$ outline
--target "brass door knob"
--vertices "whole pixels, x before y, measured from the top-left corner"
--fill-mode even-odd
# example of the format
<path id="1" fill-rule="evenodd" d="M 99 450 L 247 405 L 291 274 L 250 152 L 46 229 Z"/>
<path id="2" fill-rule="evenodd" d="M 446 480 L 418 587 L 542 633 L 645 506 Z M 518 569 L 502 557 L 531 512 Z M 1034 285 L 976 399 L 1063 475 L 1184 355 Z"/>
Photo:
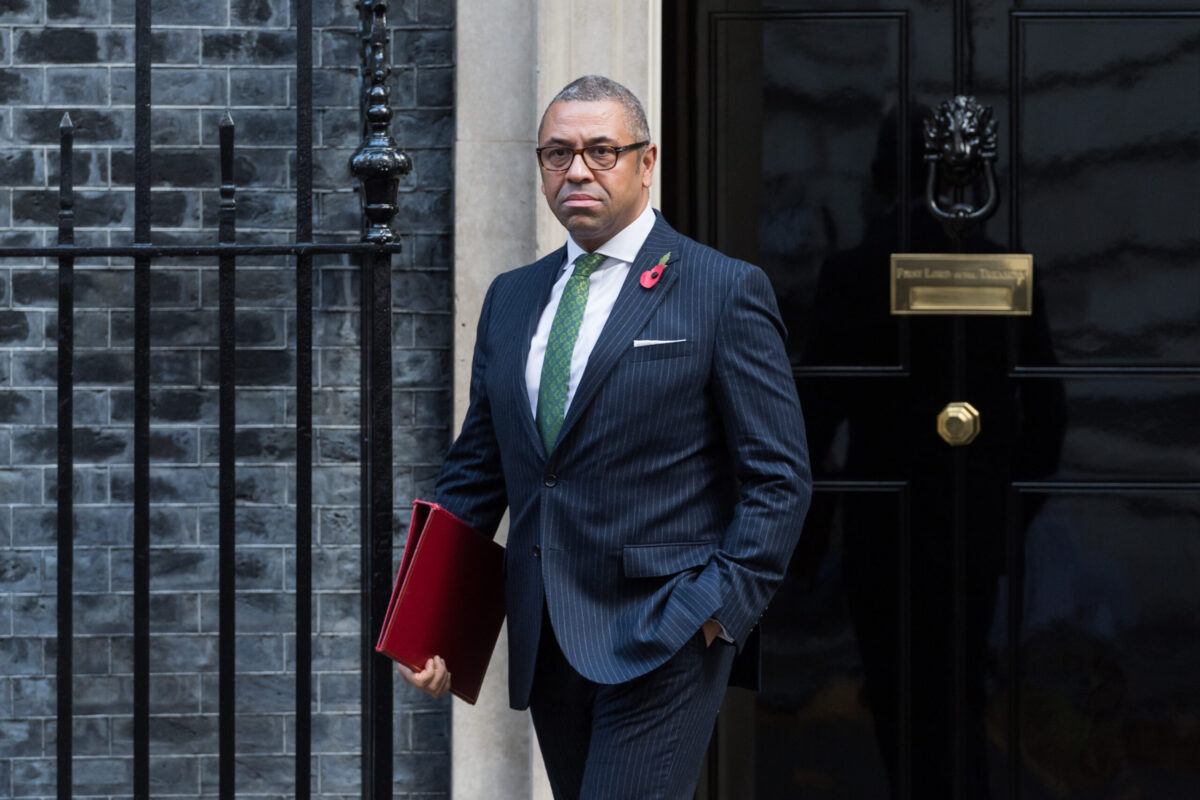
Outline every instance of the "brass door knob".
<path id="1" fill-rule="evenodd" d="M 950 446 L 962 446 L 971 443 L 978 435 L 981 429 L 980 414 L 969 402 L 951 402 L 939 414 L 937 420 L 937 432 Z"/>

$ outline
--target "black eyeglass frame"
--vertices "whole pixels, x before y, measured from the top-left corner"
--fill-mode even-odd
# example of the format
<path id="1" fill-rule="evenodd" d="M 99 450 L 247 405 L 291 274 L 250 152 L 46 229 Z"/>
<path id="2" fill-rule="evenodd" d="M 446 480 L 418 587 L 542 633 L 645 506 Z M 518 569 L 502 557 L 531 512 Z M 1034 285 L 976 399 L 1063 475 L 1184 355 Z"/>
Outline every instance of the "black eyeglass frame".
<path id="1" fill-rule="evenodd" d="M 613 170 L 619 161 L 620 154 L 626 151 L 641 148 L 651 144 L 650 140 L 643 141 L 621 146 L 603 145 L 592 145 L 582 148 L 568 148 L 561 145 L 553 144 L 536 148 L 535 151 L 539 165 L 543 171 L 554 172 L 567 172 L 573 164 L 576 157 L 582 157 L 585 165 L 589 170 L 600 171 Z M 562 169 L 555 169 L 547 166 L 542 159 L 542 151 L 552 149 L 570 150 L 572 157 Z M 597 149 L 613 150 L 615 156 L 613 164 L 608 167 L 595 167 L 590 161 L 587 153 Z"/>

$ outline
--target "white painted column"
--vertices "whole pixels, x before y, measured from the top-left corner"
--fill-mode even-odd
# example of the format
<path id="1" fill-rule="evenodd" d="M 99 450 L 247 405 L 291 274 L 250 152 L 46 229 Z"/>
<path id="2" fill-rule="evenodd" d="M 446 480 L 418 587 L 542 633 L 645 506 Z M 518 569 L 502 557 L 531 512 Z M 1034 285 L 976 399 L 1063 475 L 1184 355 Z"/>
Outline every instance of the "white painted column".
<path id="1" fill-rule="evenodd" d="M 534 153 L 537 124 L 546 104 L 565 84 L 585 73 L 605 74 L 629 87 L 645 104 L 653 137 L 660 131 L 661 5 L 653 0 L 614 0 L 606 4 L 573 0 L 457 0 L 455 192 L 454 432 L 458 432 L 467 408 L 470 367 L 478 317 L 487 288 L 496 275 L 529 262 L 561 245 L 565 235 L 542 199 Z M 507 692 L 507 634 L 502 632 L 476 707 L 452 700 L 452 800 L 550 800 L 551 795 L 527 713 L 509 710 Z M 653 187 L 651 202 L 658 206 L 658 186 Z"/>

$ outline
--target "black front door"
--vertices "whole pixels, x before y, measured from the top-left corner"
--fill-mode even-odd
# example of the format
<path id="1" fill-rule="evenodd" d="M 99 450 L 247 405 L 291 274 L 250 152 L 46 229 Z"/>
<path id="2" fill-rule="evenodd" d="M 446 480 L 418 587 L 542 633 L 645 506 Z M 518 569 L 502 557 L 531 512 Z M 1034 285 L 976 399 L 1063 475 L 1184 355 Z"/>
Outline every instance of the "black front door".
<path id="1" fill-rule="evenodd" d="M 790 334 L 789 348 L 809 430 L 816 487 L 813 509 L 784 585 L 762 622 L 763 686 L 756 696 L 733 690 L 723 711 L 703 796 L 713 798 L 957 798 L 1200 798 L 1200 24 L 1200 5 L 1157 0 L 1149 12 L 1131 0 L 853 3 L 794 0 L 667 2 L 663 172 L 666 216 L 684 231 L 769 272 Z M 1033 312 L 1029 317 L 895 316 L 889 312 L 889 254 L 955 251 L 956 244 L 925 207 L 922 122 L 939 103 L 961 93 L 991 107 L 997 120 L 999 209 L 958 246 L 967 251 L 1033 253 Z M 971 444 L 952 448 L 936 432 L 938 412 L 957 400 L 978 409 L 982 431 Z"/>

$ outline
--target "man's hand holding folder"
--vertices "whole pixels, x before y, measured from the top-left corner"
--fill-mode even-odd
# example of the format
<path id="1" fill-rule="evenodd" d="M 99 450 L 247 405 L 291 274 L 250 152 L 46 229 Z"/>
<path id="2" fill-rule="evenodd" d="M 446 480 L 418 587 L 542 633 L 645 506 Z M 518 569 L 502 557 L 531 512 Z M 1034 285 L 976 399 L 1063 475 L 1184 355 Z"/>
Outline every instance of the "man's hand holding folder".
<path id="1" fill-rule="evenodd" d="M 449 691 L 471 703 L 475 702 L 505 615 L 503 548 L 444 508 L 418 499 L 415 503 L 408 538 L 376 650 L 398 662 L 401 675 L 409 683 L 437 698 Z"/>
<path id="2" fill-rule="evenodd" d="M 436 698 L 443 696 L 451 688 L 451 677 L 444 660 L 439 655 L 426 660 L 425 669 L 415 672 L 401 662 L 397 664 L 398 671 L 405 680 L 412 685 Z"/>

